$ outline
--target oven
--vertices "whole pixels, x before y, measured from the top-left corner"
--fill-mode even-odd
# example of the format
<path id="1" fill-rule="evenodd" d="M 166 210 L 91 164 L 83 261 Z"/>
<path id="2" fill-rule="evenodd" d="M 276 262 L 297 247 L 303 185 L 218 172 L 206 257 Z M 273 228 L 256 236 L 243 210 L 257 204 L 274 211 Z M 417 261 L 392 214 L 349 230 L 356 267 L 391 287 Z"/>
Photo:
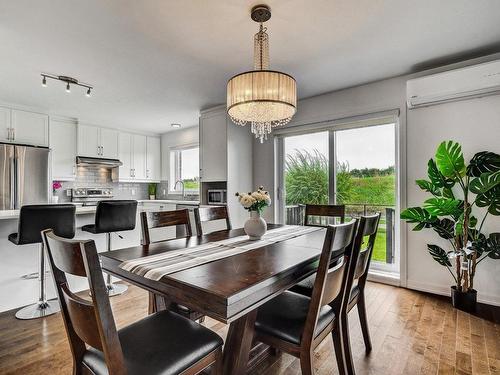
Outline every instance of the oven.
<path id="1" fill-rule="evenodd" d="M 108 200 L 113 198 L 113 188 L 75 188 L 71 190 L 71 201 L 75 203 L 80 203 L 84 206 L 96 206 L 100 200 Z"/>
<path id="2" fill-rule="evenodd" d="M 208 189 L 207 194 L 207 204 L 210 205 L 223 205 L 227 203 L 227 190 L 223 189 Z"/>

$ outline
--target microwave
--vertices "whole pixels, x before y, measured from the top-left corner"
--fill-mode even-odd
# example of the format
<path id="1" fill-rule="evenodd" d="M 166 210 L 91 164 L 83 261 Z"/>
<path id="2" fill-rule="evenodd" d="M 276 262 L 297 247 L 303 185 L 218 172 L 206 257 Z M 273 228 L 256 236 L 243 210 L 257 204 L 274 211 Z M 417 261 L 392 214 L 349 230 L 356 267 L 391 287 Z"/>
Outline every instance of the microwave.
<path id="1" fill-rule="evenodd" d="M 207 201 L 208 205 L 222 205 L 227 203 L 227 190 L 223 189 L 208 189 L 207 194 Z"/>

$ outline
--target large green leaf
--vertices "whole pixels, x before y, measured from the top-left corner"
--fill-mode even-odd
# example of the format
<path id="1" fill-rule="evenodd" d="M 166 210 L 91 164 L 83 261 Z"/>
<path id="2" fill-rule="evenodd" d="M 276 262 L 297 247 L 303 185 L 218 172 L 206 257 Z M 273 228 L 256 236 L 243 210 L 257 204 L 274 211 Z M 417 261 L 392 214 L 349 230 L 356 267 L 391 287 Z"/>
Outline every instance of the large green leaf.
<path id="1" fill-rule="evenodd" d="M 454 221 L 447 218 L 443 218 L 445 219 L 439 220 L 439 219 L 432 223 L 431 225 L 434 230 L 439 234 L 439 236 L 445 239 L 450 239 L 454 238 L 454 229 L 455 223 Z"/>
<path id="2" fill-rule="evenodd" d="M 430 193 L 437 196 L 441 196 L 441 192 L 439 188 L 440 187 L 435 186 L 432 182 L 425 180 L 416 180 L 416 183 L 421 189 Z"/>
<path id="3" fill-rule="evenodd" d="M 488 172 L 481 174 L 481 176 L 473 179 L 469 185 L 469 190 L 475 194 L 483 194 L 496 186 L 500 185 L 500 171 L 492 173 L 488 173 Z"/>
<path id="4" fill-rule="evenodd" d="M 471 160 L 467 168 L 467 175 L 473 177 L 480 177 L 484 173 L 492 173 L 500 170 L 500 155 L 493 152 L 486 151 L 482 151 L 475 154 Z"/>
<path id="5" fill-rule="evenodd" d="M 451 267 L 451 263 L 445 250 L 444 250 L 440 247 L 436 245 L 427 245 L 429 253 L 434 259 L 436 261 L 443 266 L 446 266 Z"/>
<path id="6" fill-rule="evenodd" d="M 424 209 L 429 212 L 433 216 L 444 216 L 456 214 L 458 213 L 461 201 L 447 198 L 430 198 L 424 202 Z"/>
<path id="7" fill-rule="evenodd" d="M 488 238 L 487 241 L 488 256 L 493 259 L 500 259 L 500 233 L 491 233 Z"/>
<path id="8" fill-rule="evenodd" d="M 488 207 L 488 212 L 493 215 L 498 216 L 500 215 L 500 185 L 497 186 L 487 191 L 486 193 L 477 195 L 475 203 L 479 207 Z"/>
<path id="9" fill-rule="evenodd" d="M 431 183 L 435 186 L 439 188 L 449 188 L 453 187 L 455 183 L 452 179 L 448 179 L 439 171 L 437 166 L 434 160 L 430 159 L 428 162 L 428 171 L 427 169 L 429 179 Z"/>
<path id="10" fill-rule="evenodd" d="M 477 257 L 480 257 L 483 253 L 488 251 L 487 246 L 487 239 L 485 235 L 481 233 L 478 233 L 476 229 L 472 229 L 468 231 L 469 237 L 469 239 L 472 243 L 472 247 L 477 253 Z"/>
<path id="11" fill-rule="evenodd" d="M 427 211 L 419 207 L 413 207 L 405 210 L 400 214 L 400 218 L 410 223 L 417 223 L 413 230 L 418 231 L 426 227 L 430 227 L 432 223 L 438 219 L 434 216 L 433 216 Z"/>
<path id="12" fill-rule="evenodd" d="M 461 147 L 459 143 L 452 141 L 444 141 L 439 145 L 435 155 L 436 159 L 436 164 L 439 171 L 446 177 L 457 181 L 460 177 L 465 175 L 466 170 L 465 165 L 464 158 Z"/>

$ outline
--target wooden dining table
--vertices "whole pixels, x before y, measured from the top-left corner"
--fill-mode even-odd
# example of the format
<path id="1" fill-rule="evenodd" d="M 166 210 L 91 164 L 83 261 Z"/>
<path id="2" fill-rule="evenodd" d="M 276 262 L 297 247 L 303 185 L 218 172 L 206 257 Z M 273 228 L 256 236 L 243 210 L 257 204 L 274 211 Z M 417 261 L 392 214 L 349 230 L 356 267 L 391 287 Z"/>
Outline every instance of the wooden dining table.
<path id="1" fill-rule="evenodd" d="M 122 262 L 175 250 L 192 247 L 202 244 L 244 235 L 243 229 L 219 231 L 202 236 L 194 236 L 105 252 L 100 254 L 103 270 L 123 280 L 164 297 L 165 309 L 172 303 L 185 306 L 219 321 L 230 325 L 224 347 L 224 374 L 233 375 L 245 374 L 249 366 L 249 354 L 252 348 L 254 325 L 259 307 L 316 271 L 326 231 L 322 229 L 251 250 L 235 255 L 165 275 L 157 281 L 126 271 L 119 267 Z M 268 224 L 268 229 L 283 227 L 283 225 Z"/>

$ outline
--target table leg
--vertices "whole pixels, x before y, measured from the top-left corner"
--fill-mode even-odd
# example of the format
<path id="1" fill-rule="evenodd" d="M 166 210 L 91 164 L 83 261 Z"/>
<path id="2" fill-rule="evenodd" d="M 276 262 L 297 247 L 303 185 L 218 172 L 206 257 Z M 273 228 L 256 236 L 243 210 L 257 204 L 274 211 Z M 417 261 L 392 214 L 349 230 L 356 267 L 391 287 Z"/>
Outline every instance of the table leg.
<path id="1" fill-rule="evenodd" d="M 257 314 L 257 308 L 231 323 L 229 329 L 226 341 L 224 347 L 224 356 L 223 360 L 224 364 L 223 369 L 224 369 L 223 374 L 228 375 L 242 375 L 246 373 L 249 357 L 250 350 L 252 346 L 254 327 Z"/>

